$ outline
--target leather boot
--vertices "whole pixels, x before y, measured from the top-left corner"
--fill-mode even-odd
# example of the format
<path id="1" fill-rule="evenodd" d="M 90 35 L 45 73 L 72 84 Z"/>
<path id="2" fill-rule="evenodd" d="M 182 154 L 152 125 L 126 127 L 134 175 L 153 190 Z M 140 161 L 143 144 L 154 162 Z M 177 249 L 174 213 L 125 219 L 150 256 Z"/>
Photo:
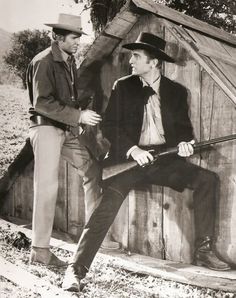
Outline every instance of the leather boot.
<path id="1" fill-rule="evenodd" d="M 231 269 L 229 265 L 223 261 L 218 258 L 215 253 L 212 249 L 212 240 L 210 237 L 206 236 L 206 237 L 198 239 L 196 242 L 196 248 L 194 256 L 194 260 L 193 264 L 199 266 L 203 266 L 213 270 L 220 271 L 224 271 L 229 270 Z"/>
<path id="2" fill-rule="evenodd" d="M 66 270 L 62 285 L 62 287 L 65 291 L 76 292 L 80 292 L 80 282 L 85 276 L 88 270 L 83 266 L 75 266 L 75 264 L 70 264 Z"/>
<path id="3" fill-rule="evenodd" d="M 32 247 L 30 257 L 30 264 L 34 263 L 35 262 L 43 264 L 48 266 L 52 266 L 63 267 L 67 265 L 68 264 L 60 259 L 49 250 L 49 248 L 46 248 Z"/>

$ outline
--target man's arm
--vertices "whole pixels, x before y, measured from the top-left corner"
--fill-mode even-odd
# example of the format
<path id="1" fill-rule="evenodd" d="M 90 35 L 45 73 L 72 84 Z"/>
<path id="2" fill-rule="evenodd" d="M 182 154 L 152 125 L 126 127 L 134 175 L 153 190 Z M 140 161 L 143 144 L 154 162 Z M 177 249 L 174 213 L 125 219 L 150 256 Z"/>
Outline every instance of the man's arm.
<path id="1" fill-rule="evenodd" d="M 91 110 L 86 110 L 82 111 L 64 104 L 56 100 L 56 88 L 55 81 L 53 75 L 52 69 L 48 63 L 48 61 L 43 60 L 38 62 L 33 66 L 31 65 L 28 71 L 33 73 L 29 77 L 33 78 L 33 82 L 31 82 L 33 85 L 34 108 L 36 112 L 43 116 L 47 117 L 53 120 L 72 126 L 76 126 L 81 123 L 91 125 L 95 125 L 101 121 L 101 117 L 95 112 Z"/>
<path id="2" fill-rule="evenodd" d="M 110 142 L 112 147 L 115 147 L 117 152 L 118 152 L 125 158 L 127 153 L 130 148 L 136 145 L 130 138 L 125 131 L 123 127 L 124 121 L 124 96 L 122 88 L 118 80 L 114 85 L 111 94 L 102 125 L 104 135 Z"/>

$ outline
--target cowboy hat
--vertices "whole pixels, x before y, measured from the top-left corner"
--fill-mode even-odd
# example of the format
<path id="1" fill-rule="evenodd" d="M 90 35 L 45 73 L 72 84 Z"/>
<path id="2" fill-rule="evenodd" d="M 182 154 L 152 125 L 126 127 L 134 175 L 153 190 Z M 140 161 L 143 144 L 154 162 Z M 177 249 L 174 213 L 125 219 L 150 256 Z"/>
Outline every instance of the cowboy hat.
<path id="1" fill-rule="evenodd" d="M 155 57 L 171 63 L 175 62 L 175 60 L 164 52 L 165 48 L 166 42 L 165 40 L 157 36 L 150 33 L 145 32 L 141 32 L 138 37 L 136 41 L 134 43 L 130 43 L 123 45 L 123 49 L 124 48 L 131 50 L 141 49 L 146 50 L 151 53 L 155 55 Z"/>
<path id="2" fill-rule="evenodd" d="M 76 33 L 88 35 L 86 33 L 82 31 L 81 22 L 81 17 L 79 16 L 67 14 L 61 13 L 58 18 L 58 22 L 53 24 L 46 24 L 44 25 L 49 26 L 55 28 L 67 30 Z"/>

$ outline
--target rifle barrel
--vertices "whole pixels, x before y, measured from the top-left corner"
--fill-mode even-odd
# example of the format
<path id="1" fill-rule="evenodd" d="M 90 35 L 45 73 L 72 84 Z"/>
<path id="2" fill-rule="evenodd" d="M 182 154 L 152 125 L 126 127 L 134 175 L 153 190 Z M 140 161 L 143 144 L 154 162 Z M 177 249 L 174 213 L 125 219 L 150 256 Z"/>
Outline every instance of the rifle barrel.
<path id="1" fill-rule="evenodd" d="M 236 134 L 234 134 L 226 136 L 213 139 L 207 141 L 203 141 L 195 144 L 194 147 L 195 148 L 197 149 L 200 148 L 211 145 L 223 142 L 228 141 L 235 139 L 236 139 Z"/>
<path id="2" fill-rule="evenodd" d="M 132 162 L 127 162 L 122 164 L 111 166 L 107 168 L 103 169 L 103 180 L 105 180 L 124 172 L 131 169 L 139 165 L 134 161 L 130 161 Z M 194 151 L 211 145 L 219 143 L 236 139 L 236 134 L 231 134 L 233 135 L 230 135 L 213 139 L 196 143 L 197 144 L 193 144 L 194 150 Z M 154 161 L 158 159 L 158 157 L 171 155 L 172 154 L 177 154 L 178 152 L 178 147 L 172 147 L 174 148 L 170 148 L 167 150 L 154 155 Z"/>

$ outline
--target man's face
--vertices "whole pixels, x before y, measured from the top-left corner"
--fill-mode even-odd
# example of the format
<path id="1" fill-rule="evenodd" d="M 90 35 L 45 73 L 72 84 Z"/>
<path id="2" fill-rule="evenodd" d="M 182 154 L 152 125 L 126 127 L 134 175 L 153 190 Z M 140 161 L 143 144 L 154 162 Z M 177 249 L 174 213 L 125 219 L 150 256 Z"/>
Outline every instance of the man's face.
<path id="1" fill-rule="evenodd" d="M 80 35 L 73 33 L 71 33 L 67 35 L 63 38 L 64 39 L 59 41 L 59 45 L 63 51 L 64 51 L 69 54 L 73 54 L 76 53 L 78 47 L 80 36 Z"/>
<path id="2" fill-rule="evenodd" d="M 132 73 L 137 75 L 142 76 L 147 74 L 150 73 L 153 67 L 153 60 L 148 58 L 144 51 L 142 49 L 132 50 L 132 54 L 129 62 L 132 68 Z"/>

